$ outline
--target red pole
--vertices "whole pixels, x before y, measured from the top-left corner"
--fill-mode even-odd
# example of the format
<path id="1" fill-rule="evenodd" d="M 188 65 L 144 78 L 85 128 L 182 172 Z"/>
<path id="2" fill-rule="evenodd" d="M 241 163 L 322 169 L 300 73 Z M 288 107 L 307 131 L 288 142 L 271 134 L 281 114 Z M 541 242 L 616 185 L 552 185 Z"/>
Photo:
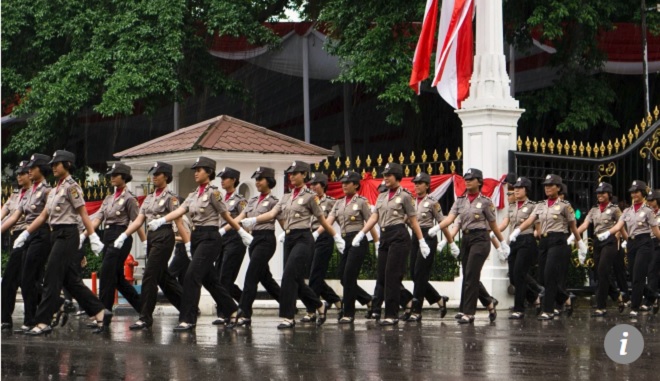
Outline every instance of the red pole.
<path id="1" fill-rule="evenodd" d="M 92 272 L 91 277 L 92 275 L 92 292 L 96 295 L 98 295 L 97 290 L 97 274 L 96 272 Z"/>

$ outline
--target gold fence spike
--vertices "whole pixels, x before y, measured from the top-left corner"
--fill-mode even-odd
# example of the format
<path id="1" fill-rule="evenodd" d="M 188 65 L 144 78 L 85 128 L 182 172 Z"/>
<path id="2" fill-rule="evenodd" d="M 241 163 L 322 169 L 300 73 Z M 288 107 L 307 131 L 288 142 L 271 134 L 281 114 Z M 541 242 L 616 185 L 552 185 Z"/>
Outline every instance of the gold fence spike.
<path id="1" fill-rule="evenodd" d="M 350 156 L 349 158 L 347 155 L 345 162 L 345 164 L 346 168 L 350 168 L 351 164 Z"/>
<path id="2" fill-rule="evenodd" d="M 371 166 L 372 160 L 370 156 L 371 155 L 368 155 L 366 160 L 366 164 L 367 166 Z"/>
<path id="3" fill-rule="evenodd" d="M 650 127 L 652 123 L 653 119 L 653 118 L 650 112 L 647 115 L 646 120 L 647 118 L 647 126 Z"/>
<path id="4" fill-rule="evenodd" d="M 654 116 L 654 119 L 657 120 L 660 114 L 660 109 L 659 111 L 657 104 L 653 112 Z"/>
<path id="5" fill-rule="evenodd" d="M 621 145 L 618 138 L 616 138 L 615 141 L 614 145 L 615 151 L 615 153 L 618 153 L 619 149 Z"/>
<path id="6" fill-rule="evenodd" d="M 377 159 L 377 163 L 379 167 L 382 166 L 383 158 L 382 160 L 382 155 L 379 154 L 378 158 Z"/>
<path id="7" fill-rule="evenodd" d="M 77 182 L 80 187 L 82 187 L 82 184 L 80 179 L 79 178 Z"/>
<path id="8" fill-rule="evenodd" d="M 361 165 L 361 163 L 362 163 L 360 158 L 359 155 L 356 158 L 355 162 L 356 166 L 356 169 L 359 169 Z"/>
<path id="9" fill-rule="evenodd" d="M 454 163 L 455 162 L 451 162 L 450 168 L 451 172 L 451 173 L 455 173 L 456 167 Z"/>
<path id="10" fill-rule="evenodd" d="M 439 170 L 439 172 L 441 175 L 444 174 L 445 169 L 443 163 L 440 163 Z"/>
<path id="11" fill-rule="evenodd" d="M 326 172 L 329 169 L 330 163 L 329 164 L 329 159 L 326 159 L 323 165 L 324 165 Z"/>
<path id="12" fill-rule="evenodd" d="M 533 142 L 534 152 L 537 153 L 538 151 L 538 142 L 536 137 L 535 137 Z"/>
<path id="13" fill-rule="evenodd" d="M 420 166 L 418 164 L 415 170 L 416 175 L 417 174 L 421 173 L 421 171 L 422 171 Z"/>
<path id="14" fill-rule="evenodd" d="M 461 160 L 462 154 L 461 148 L 459 147 L 458 147 L 456 155 L 457 159 L 457 160 Z"/>
<path id="15" fill-rule="evenodd" d="M 399 157 L 398 160 L 399 158 L 399 163 L 402 164 L 404 163 L 405 159 L 404 154 L 403 156 L 403 152 L 401 152 Z"/>
<path id="16" fill-rule="evenodd" d="M 91 199 L 91 195 L 90 190 L 91 189 L 87 188 L 87 193 L 86 197 L 89 201 Z"/>
<path id="17" fill-rule="evenodd" d="M 566 140 L 564 145 L 565 149 L 565 155 L 569 155 L 569 149 L 570 149 L 569 145 L 569 141 L 567 140 Z"/>
<path id="18" fill-rule="evenodd" d="M 320 165 L 321 164 L 317 162 L 316 164 L 315 162 L 315 167 L 316 171 L 319 171 Z"/>
<path id="19" fill-rule="evenodd" d="M 422 156 L 421 156 L 423 164 L 424 163 L 425 163 L 428 157 L 425 150 L 423 150 Z"/>
<path id="20" fill-rule="evenodd" d="M 611 141 L 611 140 L 612 139 L 608 140 L 608 144 L 607 146 L 608 152 L 608 156 L 612 154 L 613 145 Z"/>
<path id="21" fill-rule="evenodd" d="M 394 159 L 391 153 L 390 154 L 387 161 L 389 162 L 387 163 L 391 163 L 395 160 Z"/>
<path id="22" fill-rule="evenodd" d="M 410 161 L 411 165 L 413 163 L 415 163 L 416 157 L 414 153 L 414 151 L 412 151 L 410 157 Z"/>
<path id="23" fill-rule="evenodd" d="M 377 172 L 376 168 L 373 168 L 371 174 L 372 174 L 372 178 L 376 178 L 377 174 Z"/>
<path id="24" fill-rule="evenodd" d="M 628 141 L 625 134 L 623 134 L 622 141 L 621 140 L 622 144 L 622 149 L 625 149 L 626 145 Z"/>
<path id="25" fill-rule="evenodd" d="M 583 142 L 580 142 L 579 150 L 580 154 L 580 156 L 584 156 L 584 152 L 585 146 L 584 148 Z"/>
<path id="26" fill-rule="evenodd" d="M 601 141 L 600 150 L 601 157 L 604 157 L 605 155 L 605 150 L 606 148 L 603 141 L 602 143 Z"/>
<path id="27" fill-rule="evenodd" d="M 562 154 L 563 144 L 562 144 L 560 139 L 558 139 L 557 147 L 557 151 L 560 156 Z"/>
<path id="28" fill-rule="evenodd" d="M 335 162 L 335 164 L 336 168 L 340 168 L 341 166 L 341 162 L 339 157 L 338 156 Z"/>
<path id="29" fill-rule="evenodd" d="M 638 126 L 636 124 L 634 130 L 635 138 L 636 140 L 639 136 L 640 130 Z"/>
<path id="30" fill-rule="evenodd" d="M 98 197 L 97 189 L 96 188 L 94 189 L 93 198 L 95 199 L 99 198 Z"/>
<path id="31" fill-rule="evenodd" d="M 404 172 L 406 177 L 409 177 L 410 171 L 408 164 L 407 166 L 406 164 Z"/>
<path id="32" fill-rule="evenodd" d="M 548 144 L 548 148 L 549 148 L 551 154 L 554 153 L 555 144 L 554 143 L 552 139 L 551 138 Z"/>
<path id="33" fill-rule="evenodd" d="M 527 137 L 525 143 L 526 151 L 529 152 L 531 147 L 531 142 L 529 138 L 530 137 Z"/>
<path id="34" fill-rule="evenodd" d="M 450 153 L 447 147 L 446 150 L 444 154 L 444 157 L 447 162 L 450 158 Z"/>
<path id="35" fill-rule="evenodd" d="M 336 181 L 336 175 L 334 171 L 335 170 L 333 170 L 330 177 L 332 182 Z"/>
<path id="36" fill-rule="evenodd" d="M 597 158 L 600 150 L 599 151 L 599 147 L 597 143 L 595 143 L 594 146 L 593 150 L 594 154 L 594 157 Z"/>
<path id="37" fill-rule="evenodd" d="M 591 153 L 592 149 L 589 142 L 588 141 L 586 148 L 588 158 L 589 157 L 591 157 Z"/>
<path id="38" fill-rule="evenodd" d="M 629 143 L 632 143 L 633 141 L 633 136 L 634 138 L 633 132 L 631 129 L 628 134 L 628 139 Z"/>
<path id="39" fill-rule="evenodd" d="M 522 149 L 522 144 L 523 144 L 522 140 L 520 136 L 518 136 L 517 143 L 518 151 L 521 151 Z"/>
<path id="40" fill-rule="evenodd" d="M 545 153 L 546 147 L 547 145 L 544 139 L 545 138 L 542 138 L 541 145 L 542 153 Z"/>
<path id="41" fill-rule="evenodd" d="M 642 122 L 640 124 L 641 129 L 641 133 L 644 133 L 645 129 L 646 131 L 647 124 L 645 119 L 642 119 Z M 649 116 L 650 118 L 650 113 Z"/>
<path id="42" fill-rule="evenodd" d="M 108 187 L 106 193 L 106 197 L 110 195 L 111 195 L 110 188 L 111 187 Z"/>
<path id="43" fill-rule="evenodd" d="M 365 179 L 366 177 L 366 171 L 363 167 L 361 174 L 362 179 Z"/>
<path id="44" fill-rule="evenodd" d="M 437 150 L 434 150 L 434 152 L 432 156 L 433 157 L 433 161 L 438 161 L 439 154 L 438 156 Z"/>
<path id="45" fill-rule="evenodd" d="M 427 169 L 427 173 L 430 175 L 432 175 L 433 169 L 431 165 L 432 164 L 428 164 Z"/>

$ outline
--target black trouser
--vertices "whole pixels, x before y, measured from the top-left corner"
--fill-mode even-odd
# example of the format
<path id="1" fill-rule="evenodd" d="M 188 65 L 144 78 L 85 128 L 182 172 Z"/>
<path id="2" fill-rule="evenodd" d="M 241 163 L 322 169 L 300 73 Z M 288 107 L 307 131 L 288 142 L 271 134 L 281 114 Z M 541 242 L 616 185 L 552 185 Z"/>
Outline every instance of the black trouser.
<path id="1" fill-rule="evenodd" d="M 178 321 L 196 325 L 199 300 L 202 285 L 208 290 L 223 314 L 228 317 L 237 310 L 237 306 L 228 291 L 221 285 L 213 264 L 217 256 L 218 249 L 222 250 L 222 242 L 217 226 L 200 226 L 193 229 L 191 238 L 192 260 L 188 268 L 184 282 L 182 303 Z"/>
<path id="2" fill-rule="evenodd" d="M 103 258 L 101 271 L 100 288 L 99 298 L 106 309 L 112 310 L 115 298 L 115 290 L 118 290 L 133 308 L 139 313 L 141 309 L 140 297 L 134 287 L 125 279 L 124 272 L 124 264 L 130 252 L 133 241 L 132 236 L 128 236 L 120 249 L 114 248 L 114 241 L 126 230 L 126 226 L 115 225 L 107 228 L 104 234 L 104 240 Z"/>
<path id="3" fill-rule="evenodd" d="M 279 316 L 288 319 L 293 319 L 295 315 L 296 301 L 299 296 L 309 311 L 320 308 L 323 304 L 315 293 L 305 282 L 305 265 L 308 259 L 312 254 L 314 240 L 310 229 L 293 229 L 286 236 L 284 244 L 284 269 L 282 277 L 280 308 Z"/>
<path id="4" fill-rule="evenodd" d="M 631 259 L 632 283 L 631 310 L 635 311 L 639 310 L 646 287 L 646 282 L 653 255 L 653 242 L 649 234 L 641 234 L 634 237 L 630 237 L 628 241 L 628 253 Z"/>
<path id="5" fill-rule="evenodd" d="M 249 247 L 249 255 L 250 261 L 246 272 L 244 286 L 239 305 L 246 318 L 251 318 L 253 312 L 252 307 L 257 294 L 257 289 L 259 281 L 267 291 L 279 304 L 281 292 L 280 287 L 273 278 L 269 268 L 269 262 L 276 250 L 276 238 L 273 230 L 261 230 L 259 231 L 252 231 L 253 240 Z"/>
<path id="6" fill-rule="evenodd" d="M 174 257 L 170 263 L 168 269 L 169 273 L 176 279 L 181 286 L 183 286 L 184 281 L 187 270 L 191 260 L 187 256 L 184 242 L 176 242 L 174 250 Z"/>
<path id="7" fill-rule="evenodd" d="M 398 315 L 399 306 L 401 298 L 401 283 L 406 269 L 405 265 L 411 249 L 411 239 L 407 229 L 403 224 L 381 228 L 381 237 L 378 255 L 377 280 L 373 305 L 374 313 L 380 313 L 380 309 L 383 301 L 385 302 L 385 318 L 397 319 Z"/>
<path id="8" fill-rule="evenodd" d="M 309 287 L 315 292 L 318 297 L 322 298 L 329 303 L 333 304 L 341 301 L 341 299 L 329 285 L 325 281 L 326 276 L 330 261 L 334 252 L 334 239 L 329 233 L 325 232 L 319 235 L 314 245 L 314 251 L 309 278 Z M 308 312 L 314 312 L 314 310 L 308 310 Z"/>
<path id="9" fill-rule="evenodd" d="M 419 241 L 415 239 L 412 240 L 412 248 L 410 256 L 410 261 L 411 277 L 414 281 L 414 287 L 413 296 L 418 302 L 413 307 L 413 312 L 421 313 L 424 297 L 431 305 L 439 302 L 442 297 L 429 282 L 430 277 L 437 249 L 437 237 L 429 237 L 428 232 L 429 228 L 421 228 L 425 241 L 431 250 L 430 254 L 425 259 L 422 255 L 419 246 Z"/>
<path id="10" fill-rule="evenodd" d="M 651 239 L 654 243 L 654 249 L 649 269 L 647 291 L 647 298 L 652 305 L 656 301 L 658 293 L 660 290 L 660 244 L 657 239 Z"/>
<path id="11" fill-rule="evenodd" d="M 79 233 L 76 224 L 71 225 L 55 225 L 51 227 L 53 230 L 50 235 L 51 241 L 51 249 L 45 271 L 43 298 L 37 309 L 35 317 L 35 323 L 50 324 L 54 313 L 58 311 L 64 300 L 60 296 L 63 287 L 66 287 L 71 294 L 77 301 L 81 308 L 90 316 L 94 316 L 103 310 L 104 306 L 92 291 L 85 286 L 76 269 L 76 254 L 79 243 Z"/>
<path id="12" fill-rule="evenodd" d="M 83 269 L 81 262 L 85 256 L 85 251 L 82 245 L 76 252 L 73 260 L 74 262 L 74 266 L 72 270 L 74 270 L 78 276 L 82 277 L 82 273 Z M 65 300 L 71 301 L 74 299 L 73 297 L 66 287 L 63 290 Z"/>
<path id="13" fill-rule="evenodd" d="M 485 230 L 470 231 L 470 233 L 464 235 L 461 243 L 462 263 L 464 270 L 463 277 L 462 298 L 462 312 L 468 315 L 474 315 L 476 311 L 476 306 L 479 296 L 485 292 L 485 288 L 481 290 L 483 286 L 480 281 L 481 271 L 485 262 L 489 255 L 491 243 L 489 237 L 488 232 Z M 490 294 L 488 303 L 490 303 Z"/>
<path id="14" fill-rule="evenodd" d="M 231 230 L 221 237 L 222 243 L 222 253 L 221 260 L 216 261 L 215 267 L 221 284 L 229 291 L 233 299 L 237 301 L 241 300 L 241 289 L 234 283 L 237 277 L 245 255 L 246 249 L 238 232 L 234 230 Z"/>
<path id="15" fill-rule="evenodd" d="M 20 286 L 24 304 L 24 325 L 28 326 L 32 326 L 36 324 L 35 315 L 42 296 L 44 275 L 45 267 L 51 248 L 51 233 L 48 226 L 44 224 L 36 231 L 32 233 L 25 244 L 26 247 L 24 252 L 22 265 L 21 284 Z"/>
<path id="16" fill-rule="evenodd" d="M 598 283 L 596 291 L 596 297 L 597 309 L 605 309 L 608 293 L 614 301 L 618 299 L 618 293 L 611 281 L 610 276 L 618 250 L 616 236 L 610 236 L 607 240 L 603 241 L 595 240 L 593 247 L 594 262 Z"/>
<path id="17" fill-rule="evenodd" d="M 12 316 L 15 306 L 17 292 L 21 282 L 22 264 L 25 246 L 19 248 L 13 249 L 13 244 L 16 237 L 21 234 L 24 230 L 18 230 L 11 233 L 9 247 L 12 248 L 10 254 L 8 261 L 5 266 L 2 276 L 1 287 L 1 307 L 2 323 L 8 323 L 12 324 Z"/>
<path id="18" fill-rule="evenodd" d="M 142 282 L 141 297 L 141 305 L 140 320 L 149 325 L 153 324 L 153 312 L 155 308 L 157 300 L 159 286 L 172 305 L 180 311 L 183 291 L 181 286 L 174 278 L 167 269 L 169 259 L 172 253 L 175 241 L 174 233 L 171 225 L 165 225 L 154 231 L 149 231 L 147 237 L 147 259 Z"/>
<path id="19" fill-rule="evenodd" d="M 539 251 L 540 252 L 539 259 L 540 261 L 539 268 L 542 275 L 542 282 L 546 289 L 543 304 L 543 311 L 549 314 L 553 314 L 556 304 L 564 304 L 569 297 L 563 290 L 564 285 L 570 262 L 571 248 L 566 242 L 568 235 L 564 233 L 548 233 L 540 240 Z M 541 267 L 541 258 L 543 258 L 543 264 Z"/>
<path id="20" fill-rule="evenodd" d="M 338 277 L 341 281 L 343 288 L 343 302 L 342 300 L 343 315 L 347 317 L 354 317 L 355 313 L 355 300 L 364 305 L 368 304 L 373 299 L 370 295 L 358 285 L 358 279 L 361 268 L 365 258 L 369 251 L 369 243 L 365 236 L 358 247 L 353 247 L 352 242 L 357 232 L 347 233 L 343 238 L 346 243 L 346 247 L 340 258 L 338 269 Z"/>
<path id="21" fill-rule="evenodd" d="M 529 270 L 536 260 L 538 253 L 538 246 L 533 234 L 525 234 L 518 237 L 518 239 L 511 244 L 511 251 L 508 259 L 509 271 L 509 275 L 511 282 L 514 286 L 515 290 L 514 305 L 513 311 L 524 313 L 525 309 L 525 299 L 531 299 L 528 295 L 531 291 L 528 287 L 527 283 L 529 275 Z M 532 299 L 536 299 L 535 295 Z"/>

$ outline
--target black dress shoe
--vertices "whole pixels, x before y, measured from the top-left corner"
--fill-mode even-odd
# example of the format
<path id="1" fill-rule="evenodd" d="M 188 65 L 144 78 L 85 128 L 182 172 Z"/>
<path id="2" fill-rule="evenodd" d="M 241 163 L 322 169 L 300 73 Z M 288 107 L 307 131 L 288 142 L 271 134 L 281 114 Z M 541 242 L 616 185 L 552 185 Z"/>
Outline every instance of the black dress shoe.
<path id="1" fill-rule="evenodd" d="M 448 311 L 447 307 L 447 303 L 450 297 L 444 296 L 443 295 L 441 299 L 443 302 L 440 308 L 440 317 L 443 318 L 445 317 Z"/>
<path id="2" fill-rule="evenodd" d="M 406 308 L 403 313 L 399 316 L 399 320 L 406 321 L 408 321 L 412 313 L 411 310 L 412 312 L 411 308 Z"/>
<path id="3" fill-rule="evenodd" d="M 129 327 L 130 330 L 139 330 L 146 329 L 150 327 L 152 325 L 141 320 L 138 320 L 138 321 L 131 325 Z"/>
<path id="4" fill-rule="evenodd" d="M 462 316 L 458 321 L 459 324 L 471 324 L 473 323 L 475 319 L 474 316 L 464 315 L 462 315 Z"/>
<path id="5" fill-rule="evenodd" d="M 422 320 L 422 315 L 420 314 L 415 313 L 411 314 L 407 321 L 408 322 L 421 322 Z"/>
<path id="6" fill-rule="evenodd" d="M 295 320 L 291 320 L 285 319 L 284 321 L 280 323 L 277 327 L 277 329 L 291 329 L 295 327 Z"/>
<path id="7" fill-rule="evenodd" d="M 99 325 L 97 321 L 97 328 L 91 333 L 98 334 L 109 331 L 110 325 L 113 315 L 112 311 L 106 310 L 105 310 L 101 324 L 100 323 Z"/>
<path id="8" fill-rule="evenodd" d="M 311 323 L 316 322 L 317 318 L 316 314 L 315 313 L 313 314 L 307 314 L 300 319 L 299 322 L 302 323 Z"/>
<path id="9" fill-rule="evenodd" d="M 553 320 L 554 318 L 554 314 L 548 313 L 541 313 L 537 318 L 537 320 L 545 321 L 548 320 Z"/>
<path id="10" fill-rule="evenodd" d="M 567 318 L 568 317 L 572 316 L 574 308 L 576 297 L 576 296 L 572 294 L 569 296 L 570 304 L 571 305 L 565 305 L 564 310 L 565 308 L 566 314 Z"/>
<path id="11" fill-rule="evenodd" d="M 490 322 L 494 322 L 496 320 L 497 316 L 497 312 L 496 308 L 499 303 L 499 302 L 497 299 L 493 298 L 491 298 L 491 302 L 493 306 L 492 308 L 488 309 L 489 314 L 489 318 Z"/>
<path id="12" fill-rule="evenodd" d="M 223 317 L 219 317 L 213 321 L 212 324 L 215 325 L 223 325 L 227 323 L 227 320 Z"/>
<path id="13" fill-rule="evenodd" d="M 524 313 L 520 312 L 513 312 L 509 317 L 510 320 L 520 320 L 524 319 Z"/>
<path id="14" fill-rule="evenodd" d="M 194 329 L 194 325 L 193 324 L 181 323 L 172 329 L 175 332 L 180 332 L 191 331 Z"/>
<path id="15" fill-rule="evenodd" d="M 251 318 L 248 318 L 242 317 L 238 319 L 237 325 L 240 327 L 250 327 L 251 325 Z"/>
<path id="16" fill-rule="evenodd" d="M 318 317 L 316 323 L 317 326 L 319 326 L 323 325 L 326 320 L 327 316 L 327 311 L 329 307 L 329 304 L 325 301 L 323 301 L 322 312 L 318 313 Z"/>
<path id="17" fill-rule="evenodd" d="M 606 316 L 607 312 L 604 310 L 595 310 L 591 315 L 591 317 L 602 317 Z"/>
<path id="18" fill-rule="evenodd" d="M 454 319 L 458 320 L 462 318 L 465 315 L 461 312 L 458 312 L 454 317 Z"/>
<path id="19" fill-rule="evenodd" d="M 338 324 L 353 324 L 354 322 L 354 317 L 350 317 L 344 316 L 338 322 Z"/>
<path id="20" fill-rule="evenodd" d="M 55 318 L 51 325 L 55 327 L 61 324 L 62 328 L 68 321 L 69 317 L 68 313 L 63 310 L 59 310 L 57 313 Z"/>
<path id="21" fill-rule="evenodd" d="M 98 327 L 98 323 L 94 320 L 93 322 L 86 323 L 86 327 L 94 329 Z"/>
<path id="22" fill-rule="evenodd" d="M 48 335 L 52 332 L 52 328 L 51 326 L 47 326 L 43 328 L 39 328 L 35 326 L 35 327 L 25 333 L 25 335 L 30 336 Z"/>
<path id="23" fill-rule="evenodd" d="M 244 315 L 243 311 L 239 308 L 233 316 L 229 318 L 226 325 L 226 329 L 232 329 L 238 326 L 239 319 L 242 319 Z"/>
<path id="24" fill-rule="evenodd" d="M 398 324 L 399 319 L 387 318 L 382 320 L 378 323 L 382 326 L 393 326 Z"/>
<path id="25" fill-rule="evenodd" d="M 25 325 L 23 325 L 19 328 L 14 330 L 13 332 L 16 333 L 20 333 L 24 334 L 31 330 L 33 328 Z"/>

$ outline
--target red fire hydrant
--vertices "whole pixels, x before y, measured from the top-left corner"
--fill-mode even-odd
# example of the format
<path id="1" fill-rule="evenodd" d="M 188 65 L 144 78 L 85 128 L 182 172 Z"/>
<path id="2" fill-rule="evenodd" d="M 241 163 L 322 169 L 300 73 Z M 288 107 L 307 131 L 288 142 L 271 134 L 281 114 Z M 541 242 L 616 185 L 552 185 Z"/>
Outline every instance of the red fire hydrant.
<path id="1" fill-rule="evenodd" d="M 133 256 L 129 254 L 124 264 L 124 276 L 127 281 L 133 284 L 135 280 L 134 277 L 134 267 L 138 266 L 139 262 L 135 260 Z"/>

